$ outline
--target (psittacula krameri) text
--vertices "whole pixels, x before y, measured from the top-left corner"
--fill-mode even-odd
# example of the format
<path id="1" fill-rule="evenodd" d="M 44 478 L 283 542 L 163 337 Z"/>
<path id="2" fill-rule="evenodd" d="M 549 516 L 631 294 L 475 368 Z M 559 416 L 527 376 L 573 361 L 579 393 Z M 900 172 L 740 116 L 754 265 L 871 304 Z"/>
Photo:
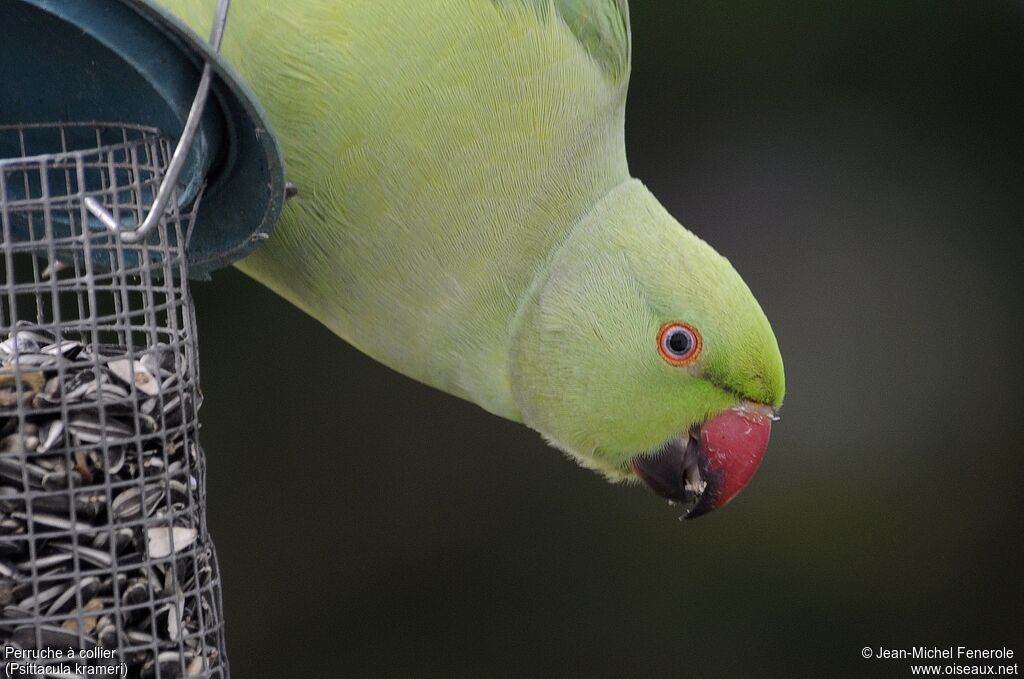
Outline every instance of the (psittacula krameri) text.
<path id="1" fill-rule="evenodd" d="M 233 0 L 222 50 L 259 96 L 283 145 L 289 177 L 299 188 L 270 241 L 239 266 L 365 353 L 402 373 L 531 427 L 582 464 L 615 479 L 637 478 L 697 516 L 727 502 L 747 483 L 759 464 L 785 390 L 782 360 L 771 326 L 749 289 L 728 261 L 674 219 L 628 169 L 624 141 L 624 112 L 631 61 L 630 24 L 624 0 Z M 202 35 L 208 32 L 217 0 L 163 0 Z"/>

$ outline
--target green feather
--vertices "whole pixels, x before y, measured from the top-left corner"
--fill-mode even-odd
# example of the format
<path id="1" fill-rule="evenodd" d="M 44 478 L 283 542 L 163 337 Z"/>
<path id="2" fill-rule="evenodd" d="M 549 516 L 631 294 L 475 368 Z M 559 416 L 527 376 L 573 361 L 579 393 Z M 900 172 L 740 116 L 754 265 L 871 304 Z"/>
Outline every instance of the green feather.
<path id="1" fill-rule="evenodd" d="M 614 81 L 625 81 L 628 77 L 631 56 L 630 47 L 629 15 L 626 0 L 492 0 L 500 5 L 520 4 L 528 6 L 546 20 L 551 14 L 552 2 L 557 15 L 568 27 L 584 49 L 608 74 Z"/>

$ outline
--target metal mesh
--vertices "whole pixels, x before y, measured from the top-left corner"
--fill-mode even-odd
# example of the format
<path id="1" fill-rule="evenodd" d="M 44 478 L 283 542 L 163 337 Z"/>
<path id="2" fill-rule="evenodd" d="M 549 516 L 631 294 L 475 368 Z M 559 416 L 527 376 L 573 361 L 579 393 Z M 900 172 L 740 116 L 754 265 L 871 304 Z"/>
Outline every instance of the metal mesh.
<path id="1" fill-rule="evenodd" d="M 117 223 L 141 223 L 155 194 L 170 154 L 169 143 L 150 128 L 110 124 L 0 126 L 0 210 L 3 259 L 0 266 L 0 636 L 4 647 L 2 672 L 21 671 L 13 676 L 73 677 L 98 675 L 140 677 L 227 677 L 218 568 L 205 521 L 205 461 L 197 440 L 200 395 L 194 317 L 188 285 L 185 249 L 192 216 L 172 210 L 144 243 L 128 245 L 90 219 L 82 200 L 90 195 L 111 211 Z"/>

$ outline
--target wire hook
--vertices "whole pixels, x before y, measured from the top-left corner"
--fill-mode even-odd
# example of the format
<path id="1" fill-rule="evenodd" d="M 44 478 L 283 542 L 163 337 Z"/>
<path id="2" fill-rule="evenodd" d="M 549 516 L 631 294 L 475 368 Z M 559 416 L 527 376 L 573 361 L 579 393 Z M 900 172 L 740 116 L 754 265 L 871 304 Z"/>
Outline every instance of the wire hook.
<path id="1" fill-rule="evenodd" d="M 98 219 L 110 232 L 118 234 L 125 243 L 138 243 L 145 239 L 160 221 L 186 161 L 201 119 L 209 93 L 212 77 L 212 67 L 210 61 L 205 61 L 199 84 L 183 130 L 158 190 L 155 199 L 142 223 L 131 229 L 122 227 L 102 204 L 93 197 L 85 197 L 83 202 L 90 213 Z M 217 6 L 209 42 L 214 51 L 219 51 L 226 23 L 230 0 L 218 0 Z"/>

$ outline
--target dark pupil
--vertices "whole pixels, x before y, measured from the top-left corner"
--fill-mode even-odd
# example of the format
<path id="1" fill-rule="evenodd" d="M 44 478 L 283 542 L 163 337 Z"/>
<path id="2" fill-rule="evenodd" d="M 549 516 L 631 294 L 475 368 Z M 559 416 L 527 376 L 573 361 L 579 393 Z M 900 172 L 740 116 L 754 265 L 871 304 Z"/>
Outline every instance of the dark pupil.
<path id="1" fill-rule="evenodd" d="M 667 343 L 670 350 L 675 353 L 680 354 L 684 354 L 690 349 L 691 341 L 688 334 L 682 331 L 677 331 L 670 335 Z"/>

